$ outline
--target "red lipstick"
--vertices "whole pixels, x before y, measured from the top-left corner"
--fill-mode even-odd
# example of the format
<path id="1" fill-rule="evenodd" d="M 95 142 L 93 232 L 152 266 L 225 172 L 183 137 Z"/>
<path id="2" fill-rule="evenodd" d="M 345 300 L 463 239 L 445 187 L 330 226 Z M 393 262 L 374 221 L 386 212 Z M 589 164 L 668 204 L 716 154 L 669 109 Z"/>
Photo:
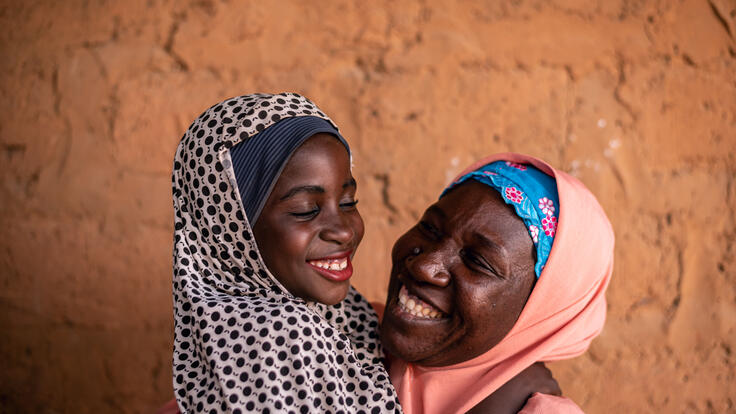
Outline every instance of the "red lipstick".
<path id="1" fill-rule="evenodd" d="M 348 280 L 353 275 L 353 269 L 350 257 L 352 253 L 351 251 L 316 259 L 311 259 L 306 262 L 322 276 L 331 281 L 340 282 Z"/>

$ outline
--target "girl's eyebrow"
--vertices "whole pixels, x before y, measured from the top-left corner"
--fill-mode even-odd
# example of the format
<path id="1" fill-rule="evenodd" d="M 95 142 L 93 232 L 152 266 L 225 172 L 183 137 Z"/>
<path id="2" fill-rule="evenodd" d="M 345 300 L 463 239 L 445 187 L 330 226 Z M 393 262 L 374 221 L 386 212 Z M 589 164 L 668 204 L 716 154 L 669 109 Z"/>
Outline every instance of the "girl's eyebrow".
<path id="1" fill-rule="evenodd" d="M 327 191 L 321 186 L 317 185 L 304 185 L 294 187 L 281 197 L 280 197 L 279 201 L 282 201 L 292 197 L 299 193 L 303 192 L 317 194 L 323 194 Z M 351 178 L 342 185 L 343 189 L 351 187 L 358 187 L 355 178 Z"/>
<path id="2" fill-rule="evenodd" d="M 307 185 L 303 186 L 298 186 L 291 189 L 284 195 L 278 200 L 282 201 L 288 199 L 301 192 L 314 193 L 320 194 L 325 193 L 325 189 L 323 187 L 315 185 Z"/>

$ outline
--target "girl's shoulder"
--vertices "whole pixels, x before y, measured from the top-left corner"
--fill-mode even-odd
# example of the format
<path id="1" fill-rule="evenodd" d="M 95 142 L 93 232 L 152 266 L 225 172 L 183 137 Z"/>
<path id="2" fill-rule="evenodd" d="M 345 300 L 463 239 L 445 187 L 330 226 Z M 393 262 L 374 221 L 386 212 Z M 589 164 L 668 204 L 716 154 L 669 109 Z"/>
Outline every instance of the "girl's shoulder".
<path id="1" fill-rule="evenodd" d="M 206 315 L 193 309 L 193 317 L 187 319 L 186 336 L 179 334 L 178 339 L 195 343 L 179 347 L 174 370 L 174 387 L 180 404 L 186 410 L 224 409 L 237 407 L 254 408 L 322 410 L 328 408 L 346 411 L 355 406 L 371 409 L 398 409 L 396 395 L 380 360 L 380 347 L 377 334 L 377 318 L 369 303 L 352 288 L 347 298 L 338 307 L 314 304 L 287 297 L 225 297 L 207 302 Z"/>

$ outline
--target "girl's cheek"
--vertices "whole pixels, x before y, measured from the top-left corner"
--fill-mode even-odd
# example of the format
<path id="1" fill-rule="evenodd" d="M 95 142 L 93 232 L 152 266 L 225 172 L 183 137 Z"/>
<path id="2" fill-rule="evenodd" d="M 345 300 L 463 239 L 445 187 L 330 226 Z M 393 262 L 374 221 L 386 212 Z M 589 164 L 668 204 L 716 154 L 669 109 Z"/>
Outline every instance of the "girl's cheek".
<path id="1" fill-rule="evenodd" d="M 361 242 L 364 235 L 365 228 L 364 226 L 364 222 L 362 218 L 359 213 L 356 212 L 355 218 L 354 219 L 354 223 L 353 227 L 355 232 L 355 241 L 356 245 L 360 243 Z"/>

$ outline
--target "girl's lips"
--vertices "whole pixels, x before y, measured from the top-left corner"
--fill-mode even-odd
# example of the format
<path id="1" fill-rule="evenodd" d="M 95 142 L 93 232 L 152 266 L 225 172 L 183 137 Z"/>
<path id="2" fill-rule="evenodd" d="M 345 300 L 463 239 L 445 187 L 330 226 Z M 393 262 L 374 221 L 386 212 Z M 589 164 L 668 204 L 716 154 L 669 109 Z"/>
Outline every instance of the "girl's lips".
<path id="1" fill-rule="evenodd" d="M 337 282 L 341 282 L 347 280 L 352 276 L 353 270 L 350 258 L 351 252 L 347 252 L 319 259 L 307 260 L 307 263 L 326 279 Z"/>

